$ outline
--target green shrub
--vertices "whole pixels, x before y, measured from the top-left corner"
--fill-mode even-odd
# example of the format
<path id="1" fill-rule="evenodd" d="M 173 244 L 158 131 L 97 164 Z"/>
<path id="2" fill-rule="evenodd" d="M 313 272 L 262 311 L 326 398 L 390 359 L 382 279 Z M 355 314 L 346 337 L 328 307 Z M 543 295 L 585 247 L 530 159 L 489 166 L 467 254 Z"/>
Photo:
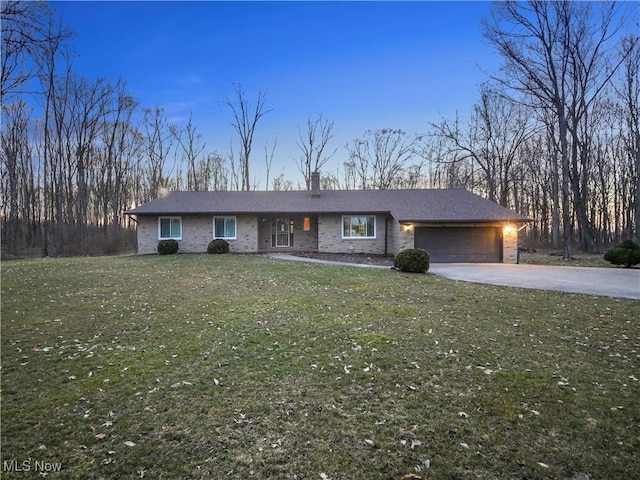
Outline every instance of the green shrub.
<path id="1" fill-rule="evenodd" d="M 212 254 L 223 254 L 229 252 L 229 244 L 226 240 L 220 239 L 216 239 L 209 242 L 207 249 L 207 253 Z"/>
<path id="2" fill-rule="evenodd" d="M 640 246 L 631 240 L 626 240 L 604 253 L 604 259 L 609 262 L 616 265 L 623 265 L 628 268 L 632 266 L 640 263 Z"/>
<path id="3" fill-rule="evenodd" d="M 170 239 L 172 240 L 161 240 L 158 242 L 157 249 L 158 253 L 162 255 L 171 254 L 176 254 L 178 251 L 179 245 L 176 240 Z"/>
<path id="4" fill-rule="evenodd" d="M 409 249 L 401 251 L 395 256 L 394 263 L 395 268 L 403 272 L 416 273 L 424 273 L 428 271 L 430 262 L 430 255 L 426 250 L 418 248 L 413 249 Z"/>

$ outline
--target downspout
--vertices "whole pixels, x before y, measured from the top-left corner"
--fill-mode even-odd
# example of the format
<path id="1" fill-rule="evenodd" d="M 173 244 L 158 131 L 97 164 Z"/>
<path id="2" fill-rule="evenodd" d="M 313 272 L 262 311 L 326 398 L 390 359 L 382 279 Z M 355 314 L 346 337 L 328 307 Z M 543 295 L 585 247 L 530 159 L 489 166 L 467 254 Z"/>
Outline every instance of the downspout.
<path id="1" fill-rule="evenodd" d="M 385 256 L 388 255 L 388 225 L 389 215 L 385 215 L 385 235 L 384 250 L 384 254 Z"/>

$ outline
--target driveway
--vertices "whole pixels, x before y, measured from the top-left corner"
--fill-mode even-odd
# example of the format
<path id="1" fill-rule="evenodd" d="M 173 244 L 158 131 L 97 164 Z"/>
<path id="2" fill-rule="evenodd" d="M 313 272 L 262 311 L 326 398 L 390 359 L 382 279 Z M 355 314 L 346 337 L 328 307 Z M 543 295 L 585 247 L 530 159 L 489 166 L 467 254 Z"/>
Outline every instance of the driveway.
<path id="1" fill-rule="evenodd" d="M 640 300 L 640 269 L 580 267 L 551 266 L 515 264 L 441 263 L 431 263 L 429 273 L 451 279 L 487 284 L 603 296 L 634 299 Z M 345 266 L 343 262 L 328 261 L 285 254 L 267 254 L 268 257 L 284 260 L 339 265 Z M 389 269 L 389 266 L 356 264 L 345 264 L 358 267 Z"/>
<path id="2" fill-rule="evenodd" d="M 429 272 L 450 279 L 497 285 L 604 296 L 634 299 L 640 299 L 640 269 L 604 268 L 502 264 L 436 264 L 430 266 Z"/>

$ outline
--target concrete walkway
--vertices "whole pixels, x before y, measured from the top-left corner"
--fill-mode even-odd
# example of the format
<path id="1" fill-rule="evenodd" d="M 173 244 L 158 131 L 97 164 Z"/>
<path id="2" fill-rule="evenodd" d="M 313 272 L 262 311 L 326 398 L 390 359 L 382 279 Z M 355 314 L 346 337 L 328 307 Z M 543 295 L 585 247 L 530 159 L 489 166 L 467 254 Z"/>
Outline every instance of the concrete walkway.
<path id="1" fill-rule="evenodd" d="M 325 260 L 298 256 L 290 254 L 276 253 L 268 253 L 264 255 L 269 258 L 291 261 L 297 261 L 311 263 L 325 264 L 329 265 L 348 266 L 367 268 L 390 269 L 388 266 L 376 265 L 362 264 L 342 262 Z"/>
<path id="2" fill-rule="evenodd" d="M 435 263 L 430 266 L 429 273 L 455 280 L 514 287 L 546 290 L 640 300 L 640 269 L 576 267 L 531 265 L 495 264 L 455 264 Z M 346 264 L 342 262 L 328 261 L 285 254 L 268 254 L 269 257 L 285 260 L 358 267 L 389 269 L 385 266 L 357 264 Z"/>

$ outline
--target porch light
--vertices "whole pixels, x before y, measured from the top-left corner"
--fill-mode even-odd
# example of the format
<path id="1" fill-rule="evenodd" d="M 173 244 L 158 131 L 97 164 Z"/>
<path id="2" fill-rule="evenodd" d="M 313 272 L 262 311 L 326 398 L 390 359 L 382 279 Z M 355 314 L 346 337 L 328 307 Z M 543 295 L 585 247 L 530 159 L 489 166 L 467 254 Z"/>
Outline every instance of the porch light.
<path id="1" fill-rule="evenodd" d="M 411 224 L 404 224 L 403 227 L 405 232 L 409 232 L 413 230 L 413 225 Z"/>
<path id="2" fill-rule="evenodd" d="M 515 231 L 515 227 L 511 224 L 506 224 L 503 229 L 503 233 L 506 235 L 509 235 L 514 233 Z"/>

